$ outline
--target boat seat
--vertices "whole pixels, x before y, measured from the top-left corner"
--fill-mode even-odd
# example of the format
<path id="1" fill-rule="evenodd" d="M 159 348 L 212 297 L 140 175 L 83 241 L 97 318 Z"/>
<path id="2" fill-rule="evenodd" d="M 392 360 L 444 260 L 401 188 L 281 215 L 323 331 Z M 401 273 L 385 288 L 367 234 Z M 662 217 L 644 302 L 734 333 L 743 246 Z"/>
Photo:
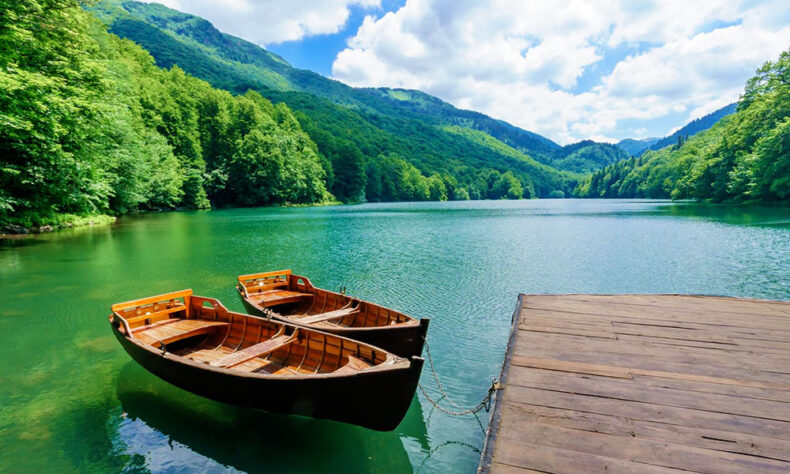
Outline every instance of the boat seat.
<path id="1" fill-rule="evenodd" d="M 186 305 L 179 303 L 171 307 L 158 310 L 141 315 L 134 314 L 132 309 L 125 317 L 128 324 L 133 325 L 139 322 L 143 322 L 148 325 L 159 321 L 166 320 L 171 317 L 171 314 L 187 310 Z"/>
<path id="2" fill-rule="evenodd" d="M 145 325 L 131 328 L 131 332 L 134 334 L 154 328 L 169 324 L 176 323 L 182 319 L 165 319 L 167 320 L 162 320 Z"/>
<path id="3" fill-rule="evenodd" d="M 343 318 L 347 316 L 359 314 L 360 310 L 357 308 L 346 308 L 299 318 L 293 319 L 293 321 L 302 324 L 313 324 Z"/>
<path id="4" fill-rule="evenodd" d="M 263 307 L 273 306 L 283 304 L 303 301 L 313 297 L 313 293 L 305 293 L 283 289 L 275 289 L 251 294 L 250 297 L 261 303 Z"/>
<path id="5" fill-rule="evenodd" d="M 229 327 L 229 322 L 209 321 L 194 319 L 179 319 L 172 322 L 162 323 L 151 325 L 138 331 L 133 331 L 134 337 L 147 344 L 156 345 L 163 344 L 167 345 L 173 342 L 195 336 L 207 334 L 220 328 Z"/>
<path id="6" fill-rule="evenodd" d="M 332 373 L 337 374 L 349 374 L 357 372 L 371 367 L 371 365 L 364 361 L 353 356 L 349 355 L 347 363 Z"/>
<path id="7" fill-rule="evenodd" d="M 288 345 L 295 340 L 295 334 L 291 335 L 281 335 L 225 356 L 220 359 L 210 362 L 210 366 L 217 367 L 230 368 L 234 366 L 250 360 L 273 352 Z"/>

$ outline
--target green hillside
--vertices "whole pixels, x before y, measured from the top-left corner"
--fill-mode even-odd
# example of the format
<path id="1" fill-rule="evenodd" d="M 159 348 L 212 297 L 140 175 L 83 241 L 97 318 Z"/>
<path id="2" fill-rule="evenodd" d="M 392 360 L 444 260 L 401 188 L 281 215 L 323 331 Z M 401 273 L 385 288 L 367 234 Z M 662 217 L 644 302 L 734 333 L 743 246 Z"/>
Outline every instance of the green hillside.
<path id="1" fill-rule="evenodd" d="M 732 103 L 704 116 L 690 122 L 674 132 L 650 145 L 647 149 L 652 150 L 658 150 L 673 145 L 677 144 L 679 140 L 688 138 L 698 133 L 706 130 L 710 128 L 720 120 L 736 111 L 737 103 Z"/>
<path id="2" fill-rule="evenodd" d="M 605 143 L 600 143 L 589 140 L 582 141 L 568 145 L 554 151 L 549 157 L 544 159 L 543 162 L 555 168 L 574 172 L 578 173 L 587 174 L 617 162 L 628 158 L 629 156 L 623 149 L 616 145 Z"/>
<path id="3" fill-rule="evenodd" d="M 255 88 L 264 87 L 276 90 L 292 90 L 306 92 L 326 98 L 336 103 L 369 112 L 420 118 L 431 118 L 484 131 L 518 149 L 534 156 L 549 153 L 560 146 L 546 138 L 472 111 L 459 110 L 437 98 L 419 91 L 383 88 L 353 88 L 310 71 L 293 68 L 282 58 L 254 44 L 219 31 L 204 19 L 176 11 L 160 5 L 130 1 L 104 0 L 92 10 L 111 26 L 111 32 L 137 41 L 154 54 L 160 66 L 169 67 L 178 62 L 180 66 L 191 72 L 191 67 L 202 68 L 204 73 L 210 73 L 211 77 L 199 76 L 215 84 L 226 81 L 226 90 L 234 87 Z M 181 47 L 171 44 L 163 49 L 162 39 L 148 26 L 172 34 L 183 45 L 199 49 L 211 56 L 212 60 L 205 61 Z M 235 79 L 229 82 L 225 73 L 216 73 L 215 61 L 222 61 Z"/>
<path id="4" fill-rule="evenodd" d="M 622 161 L 598 171 L 581 183 L 575 191 L 576 195 L 583 197 L 636 197 L 709 200 L 715 202 L 737 202 L 790 203 L 790 51 L 786 51 L 774 62 L 767 62 L 747 83 L 736 112 L 723 118 L 712 127 L 687 139 L 680 138 L 676 145 L 653 151 L 649 151 L 640 157 Z"/>
<path id="5" fill-rule="evenodd" d="M 523 197 L 547 196 L 553 192 L 570 193 L 578 179 L 577 175 L 542 166 L 529 156 L 539 160 L 551 155 L 559 146 L 545 138 L 475 112 L 459 110 L 436 98 L 418 91 L 386 89 L 353 88 L 315 73 L 294 68 L 281 58 L 253 44 L 218 31 L 208 21 L 154 4 L 106 0 L 91 8 L 93 12 L 109 25 L 110 31 L 138 43 L 151 52 L 160 67 L 170 68 L 175 65 L 217 87 L 240 94 L 252 88 L 274 103 L 285 102 L 297 117 L 331 167 L 327 167 L 329 189 L 342 200 L 377 199 L 366 194 L 367 166 L 383 157 L 395 157 L 416 167 L 425 179 L 438 175 L 447 187 L 459 186 L 457 197 L 490 198 L 499 194 L 490 187 L 488 177 L 492 170 L 500 174 L 510 171 L 524 191 Z M 509 149 L 507 153 L 490 141 L 478 140 L 449 131 L 447 126 L 455 126 L 484 133 Z"/>
<path id="6" fill-rule="evenodd" d="M 688 138 L 698 133 L 706 130 L 710 128 L 721 119 L 735 112 L 737 104 L 732 103 L 713 112 L 688 123 L 674 132 L 662 138 L 628 139 L 622 140 L 616 144 L 621 148 L 630 156 L 639 156 L 649 150 L 657 150 L 677 144 L 679 140 Z"/>

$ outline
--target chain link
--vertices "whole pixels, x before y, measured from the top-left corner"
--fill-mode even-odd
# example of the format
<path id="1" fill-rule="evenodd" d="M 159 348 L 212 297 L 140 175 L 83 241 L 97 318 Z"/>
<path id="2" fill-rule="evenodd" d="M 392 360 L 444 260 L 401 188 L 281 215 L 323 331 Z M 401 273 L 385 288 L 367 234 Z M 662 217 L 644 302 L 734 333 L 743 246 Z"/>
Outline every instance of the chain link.
<path id="1" fill-rule="evenodd" d="M 488 412 L 490 410 L 491 398 L 498 388 L 495 380 L 492 380 L 492 384 L 486 396 L 479 404 L 472 408 L 460 411 L 455 411 L 449 410 L 443 407 L 430 397 L 424 387 L 420 382 L 418 385 L 419 389 L 428 401 L 437 409 L 446 414 L 453 416 L 463 416 L 475 414 L 484 409 Z"/>
<path id="2" fill-rule="evenodd" d="M 441 383 L 433 361 L 429 346 L 426 339 L 425 344 L 426 353 L 433 376 L 439 391 L 446 400 L 455 407 L 459 409 L 459 411 L 450 410 L 443 407 L 429 395 L 421 383 L 418 384 L 419 389 L 428 401 L 436 408 L 443 413 L 453 416 L 462 416 L 475 414 L 484 409 L 488 412 L 490 410 L 491 400 L 496 391 L 500 388 L 497 379 L 493 379 L 487 394 L 482 401 L 478 403 L 475 407 L 467 409 L 463 409 L 450 398 L 445 391 Z"/>
<path id="3" fill-rule="evenodd" d="M 424 344 L 425 350 L 432 373 L 433 377 L 436 382 L 438 389 L 442 396 L 452 405 L 456 408 L 461 409 L 463 408 L 457 404 L 448 396 L 443 387 L 440 381 L 434 364 L 429 345 L 426 339 Z"/>

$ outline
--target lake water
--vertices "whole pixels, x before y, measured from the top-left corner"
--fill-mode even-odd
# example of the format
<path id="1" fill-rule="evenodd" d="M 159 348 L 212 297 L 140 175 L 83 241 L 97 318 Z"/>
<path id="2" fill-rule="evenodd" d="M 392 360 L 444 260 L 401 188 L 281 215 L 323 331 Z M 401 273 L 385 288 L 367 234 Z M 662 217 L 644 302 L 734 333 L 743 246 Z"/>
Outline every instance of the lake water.
<path id="1" fill-rule="evenodd" d="M 737 208 L 653 201 L 593 200 L 543 200 L 486 202 L 375 204 L 318 208 L 250 209 L 158 214 L 122 219 L 111 227 L 76 229 L 19 240 L 5 240 L 0 248 L 0 472 L 189 471 L 474 472 L 489 416 L 454 418 L 437 411 L 420 394 L 397 431 L 381 433 L 338 423 L 241 409 L 204 399 L 168 385 L 133 363 L 112 337 L 106 318 L 112 303 L 185 288 L 219 299 L 232 309 L 243 310 L 233 287 L 237 274 L 289 268 L 327 289 L 348 288 L 348 293 L 421 317 L 432 317 L 428 339 L 446 392 L 460 405 L 476 405 L 499 372 L 518 293 L 700 293 L 790 300 L 790 210 Z M 433 397 L 439 398 L 427 365 L 422 380 Z"/>

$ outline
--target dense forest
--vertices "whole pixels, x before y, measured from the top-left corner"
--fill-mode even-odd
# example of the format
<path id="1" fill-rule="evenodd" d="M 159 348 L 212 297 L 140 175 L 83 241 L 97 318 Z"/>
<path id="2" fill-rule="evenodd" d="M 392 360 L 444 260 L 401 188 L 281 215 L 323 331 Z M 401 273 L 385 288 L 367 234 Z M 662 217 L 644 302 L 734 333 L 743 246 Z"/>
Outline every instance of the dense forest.
<path id="1" fill-rule="evenodd" d="M 279 203 L 311 203 L 327 199 L 324 169 L 314 141 L 303 131 L 293 113 L 283 104 L 274 105 L 255 91 L 236 96 L 213 87 L 175 67 L 168 71 L 156 67 L 151 56 L 132 42 L 107 33 L 103 24 L 81 9 L 76 0 L 32 0 L 24 2 L 2 0 L 0 22 L 0 221 L 25 226 L 60 223 L 78 216 L 97 214 L 121 214 L 139 210 L 181 207 L 208 208 L 211 202 L 256 205 Z"/>
<path id="2" fill-rule="evenodd" d="M 415 94 L 410 105 L 441 101 L 414 91 L 374 90 L 372 105 L 346 107 L 323 97 L 283 85 L 281 91 L 270 88 L 277 75 L 249 64 L 235 63 L 208 54 L 194 55 L 207 52 L 191 43 L 180 45 L 169 32 L 158 31 L 167 38 L 165 51 L 194 70 L 186 71 L 174 63 L 162 69 L 148 51 L 107 31 L 107 25 L 85 10 L 79 0 L 39 0 L 24 2 L 0 1 L 4 14 L 0 19 L 0 222 L 26 227 L 73 222 L 81 216 L 116 215 L 143 210 L 306 203 L 330 201 L 518 198 L 570 193 L 578 177 L 546 166 L 478 129 L 446 130 L 446 124 L 415 119 L 416 110 L 389 115 L 376 110 L 394 110 L 390 102 L 403 102 L 402 94 Z M 272 54 L 235 38 L 236 53 L 267 57 L 276 64 L 281 62 L 304 84 L 329 84 L 344 93 L 351 88 L 306 71 L 297 71 Z M 478 114 L 477 121 L 510 136 L 513 143 L 530 143 L 548 153 L 557 147 L 553 142 Z M 271 80 L 265 84 L 250 79 L 268 75 Z M 448 113 L 452 106 L 431 104 Z M 462 121 L 465 112 L 457 111 L 454 121 Z M 190 75 L 205 75 L 215 85 Z"/>
<path id="3" fill-rule="evenodd" d="M 251 43 L 219 32 L 207 21 L 157 5 L 106 0 L 86 6 L 79 0 L 0 0 L 0 207 L 0 227 L 11 225 L 26 227 L 68 223 L 85 217 L 164 209 L 362 201 L 505 199 L 566 196 L 605 197 L 691 198 L 721 202 L 788 202 L 790 193 L 790 51 L 763 66 L 748 83 L 735 113 L 718 121 L 712 128 L 690 137 L 680 133 L 675 144 L 631 159 L 617 146 L 586 141 L 562 147 L 545 138 L 475 112 L 459 110 L 422 92 L 397 89 L 355 89 L 311 72 L 293 68 L 281 58 Z M 714 119 L 688 124 L 699 129 L 708 128 Z"/>
<path id="4" fill-rule="evenodd" d="M 739 202 L 790 203 L 790 51 L 786 51 L 775 61 L 769 61 L 758 70 L 756 75 L 747 82 L 736 112 L 722 119 L 711 128 L 687 139 L 680 135 L 676 144 L 656 151 L 648 151 L 640 157 L 618 162 L 594 173 L 576 188 L 575 195 L 582 197 L 600 197 L 696 199 L 717 202 Z"/>
<path id="5" fill-rule="evenodd" d="M 567 145 L 553 152 L 553 153 L 546 163 L 554 168 L 572 171 L 578 173 L 586 174 L 602 168 L 606 166 L 628 158 L 629 156 L 623 149 L 616 145 L 604 143 L 598 143 L 591 140 L 583 140 L 579 142 Z"/>

